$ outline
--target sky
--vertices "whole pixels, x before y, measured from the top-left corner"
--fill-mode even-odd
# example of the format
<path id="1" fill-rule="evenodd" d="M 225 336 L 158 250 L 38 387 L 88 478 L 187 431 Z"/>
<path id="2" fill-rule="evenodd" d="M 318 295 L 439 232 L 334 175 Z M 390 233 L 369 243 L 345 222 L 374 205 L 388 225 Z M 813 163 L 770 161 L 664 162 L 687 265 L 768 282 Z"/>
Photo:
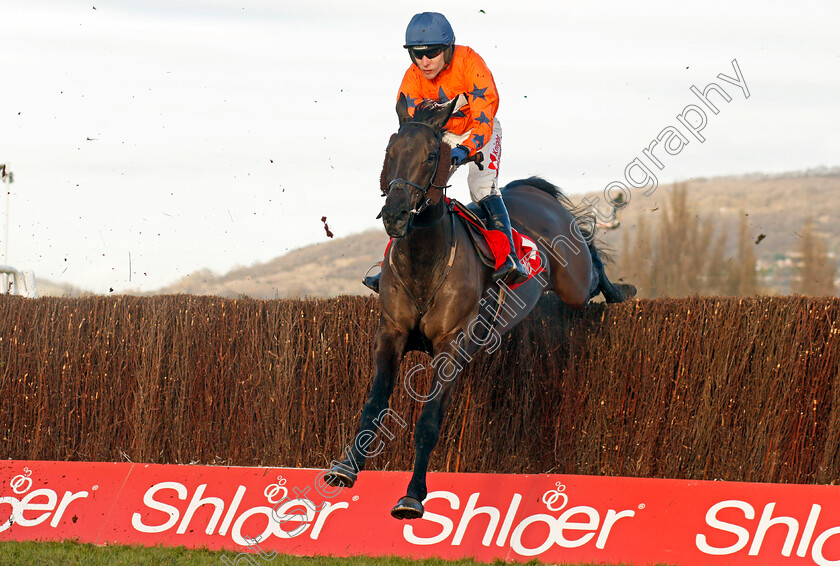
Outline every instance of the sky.
<path id="1" fill-rule="evenodd" d="M 382 226 L 375 217 L 382 204 L 378 181 L 387 140 L 397 127 L 395 104 L 399 83 L 410 61 L 403 47 L 405 26 L 416 11 L 443 11 L 454 28 L 457 43 L 475 48 L 492 70 L 501 98 L 498 116 L 503 128 L 501 184 L 537 173 L 573 195 L 603 189 L 617 180 L 629 186 L 625 170 L 637 159 L 655 175 L 659 185 L 693 178 L 754 173 L 772 174 L 840 165 L 840 43 L 837 39 L 840 3 L 827 1 L 779 2 L 763 0 L 687 2 L 648 0 L 629 2 L 504 1 L 438 2 L 306 0 L 119 0 L 7 0 L 0 21 L 0 159 L 15 178 L 3 187 L 0 215 L 8 211 L 8 240 L 1 231 L 0 261 L 44 278 L 98 293 L 152 291 L 205 267 L 220 275 L 236 267 L 266 262 L 301 246 L 329 241 L 321 217 L 337 238 Z M 682 132 L 686 141 L 671 155 L 660 150 L 658 168 L 642 153 L 669 127 Z M 716 115 L 691 92 L 714 82 L 728 94 L 730 102 L 710 92 Z M 465 172 L 457 173 L 449 195 L 468 202 Z M 677 116 L 698 128 L 702 119 L 689 105 L 703 109 L 706 125 L 695 137 Z M 718 78 L 721 74 L 736 80 L 739 69 L 745 88 Z M 629 173 L 639 182 L 642 168 Z"/>

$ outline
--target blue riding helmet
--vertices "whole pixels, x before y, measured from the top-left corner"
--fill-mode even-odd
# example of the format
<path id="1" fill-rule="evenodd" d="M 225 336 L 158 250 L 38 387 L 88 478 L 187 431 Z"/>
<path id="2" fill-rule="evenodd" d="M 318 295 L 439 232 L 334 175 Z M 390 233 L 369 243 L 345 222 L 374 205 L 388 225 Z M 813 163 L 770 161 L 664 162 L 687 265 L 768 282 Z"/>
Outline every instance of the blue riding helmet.
<path id="1" fill-rule="evenodd" d="M 406 29 L 406 42 L 403 48 L 408 48 L 416 46 L 442 45 L 451 46 L 455 44 L 455 36 L 452 27 L 446 18 L 442 14 L 435 12 L 423 12 L 413 16 Z"/>

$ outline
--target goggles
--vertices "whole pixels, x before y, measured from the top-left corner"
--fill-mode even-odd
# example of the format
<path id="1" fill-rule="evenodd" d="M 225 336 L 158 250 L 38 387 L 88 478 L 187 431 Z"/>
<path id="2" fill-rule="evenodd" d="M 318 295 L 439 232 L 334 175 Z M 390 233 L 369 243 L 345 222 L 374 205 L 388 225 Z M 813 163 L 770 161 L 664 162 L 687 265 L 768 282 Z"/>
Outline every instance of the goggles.
<path id="1" fill-rule="evenodd" d="M 413 47 L 409 49 L 414 58 L 419 60 L 425 57 L 432 59 L 436 57 L 445 50 L 446 46 L 440 45 L 435 45 L 433 46 Z"/>

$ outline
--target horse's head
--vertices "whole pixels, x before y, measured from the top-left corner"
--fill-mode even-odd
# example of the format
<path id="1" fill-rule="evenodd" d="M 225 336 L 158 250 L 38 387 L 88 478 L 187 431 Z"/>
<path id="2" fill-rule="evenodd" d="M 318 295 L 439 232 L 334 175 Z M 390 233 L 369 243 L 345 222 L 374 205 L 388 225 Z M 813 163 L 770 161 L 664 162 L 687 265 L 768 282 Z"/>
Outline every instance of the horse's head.
<path id="1" fill-rule="evenodd" d="M 412 216 L 422 214 L 431 206 L 438 205 L 443 195 L 443 190 L 450 173 L 450 146 L 442 141 L 443 128 L 458 105 L 461 97 L 440 105 L 432 100 L 424 100 L 417 106 L 413 117 L 409 116 L 406 97 L 402 94 L 396 106 L 400 126 L 398 132 L 392 136 L 386 149 L 386 155 L 381 177 L 381 189 L 386 199 L 381 214 L 386 231 L 391 237 L 398 238 L 404 237 L 410 231 Z"/>

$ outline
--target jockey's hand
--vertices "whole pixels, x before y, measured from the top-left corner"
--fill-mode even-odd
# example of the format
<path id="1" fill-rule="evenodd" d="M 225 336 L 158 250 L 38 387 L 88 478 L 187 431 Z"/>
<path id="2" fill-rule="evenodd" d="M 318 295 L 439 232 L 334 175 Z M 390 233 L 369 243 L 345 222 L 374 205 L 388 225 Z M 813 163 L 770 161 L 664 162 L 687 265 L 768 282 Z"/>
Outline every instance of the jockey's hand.
<path id="1" fill-rule="evenodd" d="M 458 166 L 462 165 L 465 161 L 469 154 L 469 150 L 465 147 L 461 145 L 457 145 L 451 152 L 451 161 L 453 165 Z"/>

